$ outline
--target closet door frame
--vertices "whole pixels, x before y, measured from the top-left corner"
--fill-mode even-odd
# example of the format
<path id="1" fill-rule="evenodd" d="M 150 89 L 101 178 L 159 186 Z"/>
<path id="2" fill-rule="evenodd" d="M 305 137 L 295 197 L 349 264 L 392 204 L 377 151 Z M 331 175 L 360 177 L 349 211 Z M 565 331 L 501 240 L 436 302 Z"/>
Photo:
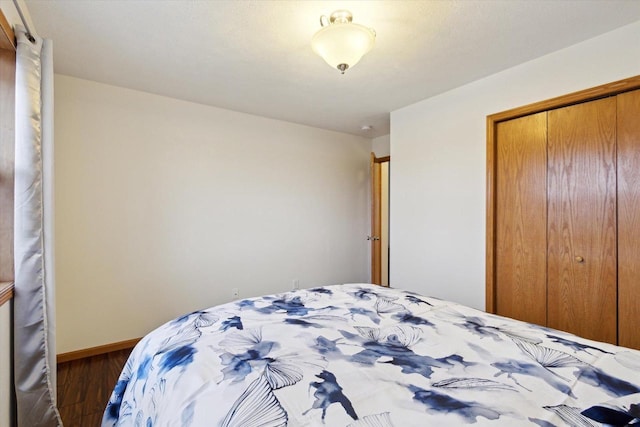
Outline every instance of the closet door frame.
<path id="1" fill-rule="evenodd" d="M 487 214 L 486 219 L 486 301 L 485 311 L 495 314 L 497 309 L 496 274 L 496 205 L 497 135 L 497 124 L 501 122 L 532 114 L 615 95 L 633 90 L 640 89 L 640 76 L 636 76 L 591 88 L 494 114 L 487 116 L 487 180 L 486 203 Z"/>

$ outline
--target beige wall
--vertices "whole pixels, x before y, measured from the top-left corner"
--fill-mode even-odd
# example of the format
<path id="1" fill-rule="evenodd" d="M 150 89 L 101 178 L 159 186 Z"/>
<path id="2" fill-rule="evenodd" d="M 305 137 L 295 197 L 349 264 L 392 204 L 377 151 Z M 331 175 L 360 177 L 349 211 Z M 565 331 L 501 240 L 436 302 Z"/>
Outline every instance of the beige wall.
<path id="1" fill-rule="evenodd" d="M 640 21 L 633 24 L 526 63 L 391 113 L 391 142 L 392 164 L 391 195 L 391 282 L 396 286 L 482 308 L 485 304 L 485 258 L 486 116 L 498 112 L 640 74 L 640 56 L 637 49 L 640 36 Z"/>
<path id="2" fill-rule="evenodd" d="M 142 336 L 150 330 L 180 314 L 231 301 L 233 288 L 239 288 L 241 298 L 290 290 L 294 279 L 299 279 L 301 287 L 367 280 L 368 184 L 370 140 L 357 137 L 191 103 L 65 76 L 55 75 L 56 249 L 58 354 Z"/>
<path id="3" fill-rule="evenodd" d="M 372 147 L 371 151 L 375 153 L 376 157 L 380 158 L 381 157 L 390 156 L 390 135 L 384 135 L 379 137 L 372 139 Z"/>

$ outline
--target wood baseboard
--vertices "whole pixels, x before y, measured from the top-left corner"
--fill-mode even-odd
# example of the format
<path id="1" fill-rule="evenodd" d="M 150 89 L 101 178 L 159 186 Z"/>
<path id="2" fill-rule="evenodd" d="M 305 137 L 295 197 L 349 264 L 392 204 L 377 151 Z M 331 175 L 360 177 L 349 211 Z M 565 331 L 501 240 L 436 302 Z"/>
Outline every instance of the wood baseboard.
<path id="1" fill-rule="evenodd" d="M 81 359 L 95 356 L 121 350 L 132 349 L 142 338 L 136 338 L 128 340 L 94 347 L 58 354 L 57 357 L 57 364 L 59 364 Z"/>

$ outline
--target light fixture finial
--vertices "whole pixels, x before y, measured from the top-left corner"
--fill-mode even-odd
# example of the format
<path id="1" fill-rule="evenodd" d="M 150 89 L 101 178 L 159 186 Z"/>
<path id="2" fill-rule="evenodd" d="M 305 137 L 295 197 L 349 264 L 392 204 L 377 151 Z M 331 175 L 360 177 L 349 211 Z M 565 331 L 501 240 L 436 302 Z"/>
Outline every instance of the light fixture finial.
<path id="1" fill-rule="evenodd" d="M 311 43 L 312 49 L 328 63 L 331 67 L 336 68 L 343 74 L 348 69 L 353 67 L 365 54 L 371 50 L 375 42 L 375 32 L 371 29 L 352 22 L 353 18 L 351 13 L 346 10 L 337 10 L 332 13 L 328 19 L 325 15 L 321 16 L 320 21 L 322 28 L 314 34 Z"/>
<path id="2" fill-rule="evenodd" d="M 338 23 L 351 23 L 353 19 L 352 13 L 347 10 L 338 10 L 333 12 L 330 16 L 330 22 L 331 24 Z"/>

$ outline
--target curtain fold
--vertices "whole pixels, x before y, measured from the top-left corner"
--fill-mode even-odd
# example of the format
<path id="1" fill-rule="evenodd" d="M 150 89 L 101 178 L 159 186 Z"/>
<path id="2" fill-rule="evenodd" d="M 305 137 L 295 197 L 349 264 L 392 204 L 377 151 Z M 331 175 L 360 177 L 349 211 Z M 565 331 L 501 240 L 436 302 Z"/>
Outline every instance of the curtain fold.
<path id="1" fill-rule="evenodd" d="M 55 403 L 55 299 L 53 260 L 53 72 L 51 41 L 39 38 L 33 43 L 28 40 L 22 28 L 18 27 L 15 34 L 18 40 L 16 66 L 16 109 L 15 218 L 14 368 L 17 412 L 17 422 L 19 427 L 63 426 Z"/>

